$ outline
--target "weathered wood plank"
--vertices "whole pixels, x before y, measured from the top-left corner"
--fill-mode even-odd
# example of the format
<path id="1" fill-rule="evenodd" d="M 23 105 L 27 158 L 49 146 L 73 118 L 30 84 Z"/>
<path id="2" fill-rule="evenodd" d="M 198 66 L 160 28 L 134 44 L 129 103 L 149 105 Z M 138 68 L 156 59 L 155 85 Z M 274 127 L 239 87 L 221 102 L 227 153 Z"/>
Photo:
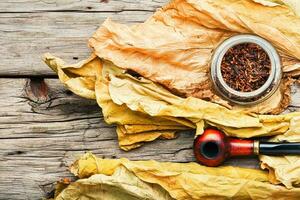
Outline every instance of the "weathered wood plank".
<path id="1" fill-rule="evenodd" d="M 128 10 L 138 10 L 153 11 L 158 8 L 165 4 L 169 0 L 91 0 L 87 1 L 75 0 L 46 0 L 48 1 L 40 0 L 33 1 L 31 0 L 8 0 L 0 2 L 0 12 L 37 12 L 60 11 L 83 11 L 87 12 L 104 11 L 109 11 L 118 12 Z"/>
<path id="2" fill-rule="evenodd" d="M 0 61 L 0 77 L 25 76 L 51 76 L 56 75 L 41 62 L 41 57 L 43 53 L 48 52 L 56 53 L 56 55 L 61 56 L 69 62 L 86 58 L 90 54 L 86 46 L 87 40 L 105 19 L 109 17 L 119 22 L 128 24 L 144 22 L 155 10 L 164 4 L 169 0 L 116 0 L 104 1 L 98 0 L 84 1 L 62 0 L 49 0 L 45 1 L 39 0 L 35 1 L 27 0 L 9 0 L 0 2 Z"/>
<path id="3" fill-rule="evenodd" d="M 74 12 L 62 13 L 49 12 L 45 13 L 0 13 L 0 77 L 11 76 L 44 75 L 55 75 L 41 60 L 42 54 L 50 52 L 65 59 L 68 62 L 74 62 L 88 57 L 90 53 L 87 47 L 87 40 L 101 24 L 105 19 L 109 17 L 119 22 L 131 24 L 141 22 L 151 15 L 151 12 L 137 11 L 126 11 L 118 13 L 78 13 Z"/>

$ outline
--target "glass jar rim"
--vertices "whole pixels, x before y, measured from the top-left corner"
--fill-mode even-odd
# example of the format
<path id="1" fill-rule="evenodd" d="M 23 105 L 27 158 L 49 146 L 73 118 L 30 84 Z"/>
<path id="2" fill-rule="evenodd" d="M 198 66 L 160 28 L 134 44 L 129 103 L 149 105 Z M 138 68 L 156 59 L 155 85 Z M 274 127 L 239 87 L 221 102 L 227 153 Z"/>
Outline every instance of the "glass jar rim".
<path id="1" fill-rule="evenodd" d="M 249 34 L 239 34 L 241 35 L 236 35 L 227 39 L 218 46 L 213 55 L 211 65 L 211 78 L 215 88 L 221 95 L 221 96 L 230 101 L 235 103 L 240 104 L 246 105 L 259 103 L 265 100 L 271 96 L 278 89 L 282 74 L 280 58 L 275 48 L 266 40 L 258 36 Z M 249 92 L 243 92 L 235 90 L 228 85 L 224 80 L 221 71 L 221 63 L 226 52 L 232 47 L 243 43 L 253 43 L 259 45 L 266 52 L 270 59 L 271 63 L 271 67 L 270 74 L 267 80 L 261 87 L 256 90 Z"/>

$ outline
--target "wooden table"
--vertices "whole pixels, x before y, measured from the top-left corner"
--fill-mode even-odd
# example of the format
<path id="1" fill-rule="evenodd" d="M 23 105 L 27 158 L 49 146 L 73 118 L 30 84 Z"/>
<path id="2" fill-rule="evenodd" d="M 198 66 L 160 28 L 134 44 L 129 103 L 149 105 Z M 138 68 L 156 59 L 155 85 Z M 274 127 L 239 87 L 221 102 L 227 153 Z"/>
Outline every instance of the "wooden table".
<path id="1" fill-rule="evenodd" d="M 77 0 L 8 0 L 0 2 L 0 126 L 0 199 L 38 199 L 52 195 L 54 182 L 62 178 L 71 176 L 67 169 L 68 165 L 79 155 L 87 151 L 91 151 L 101 157 L 112 158 L 126 157 L 132 159 L 153 159 L 161 161 L 174 161 L 181 162 L 194 161 L 192 152 L 193 132 L 181 133 L 178 139 L 172 140 L 161 140 L 149 143 L 138 149 L 128 152 L 124 152 L 118 148 L 115 127 L 105 124 L 100 110 L 95 101 L 83 99 L 71 93 L 57 80 L 57 76 L 41 61 L 42 53 L 50 52 L 70 62 L 74 62 L 87 58 L 89 51 L 86 44 L 87 40 L 101 23 L 108 17 L 119 22 L 130 24 L 142 22 L 158 8 L 165 4 L 168 0 L 112 0 L 108 1 L 94 0 L 85 1 Z M 229 164 L 251 167 L 258 167 L 257 159 L 245 159 L 243 160 L 233 160 Z M 296 110 L 300 105 L 299 95 L 295 93 L 296 87 L 293 87 L 294 93 L 290 110 Z"/>

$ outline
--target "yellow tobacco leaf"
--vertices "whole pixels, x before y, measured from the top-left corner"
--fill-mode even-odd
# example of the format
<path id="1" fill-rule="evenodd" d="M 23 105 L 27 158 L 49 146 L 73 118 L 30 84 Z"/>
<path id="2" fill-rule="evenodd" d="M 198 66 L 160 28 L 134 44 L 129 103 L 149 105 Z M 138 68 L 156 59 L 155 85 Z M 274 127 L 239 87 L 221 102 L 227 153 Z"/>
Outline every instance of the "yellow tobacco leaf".
<path id="1" fill-rule="evenodd" d="M 272 181 L 274 183 L 283 183 L 286 187 L 290 188 L 295 187 L 300 187 L 300 161 L 299 156 L 267 156 L 263 155 L 260 156 L 261 164 L 262 168 L 267 168 L 270 172 L 271 176 L 273 176 Z M 300 142 L 300 117 L 292 118 L 289 131 L 282 135 L 279 135 L 271 139 L 270 141 L 279 142 L 285 141 L 294 142 Z"/>
<path id="2" fill-rule="evenodd" d="M 62 83 L 64 83 L 67 88 L 76 94 L 89 99 L 95 99 L 95 83 L 97 71 L 100 70 L 101 63 L 100 59 L 93 54 L 91 57 L 86 60 L 80 62 L 80 63 L 72 65 L 66 65 L 62 59 L 55 57 L 48 53 L 45 54 L 43 59 L 46 64 L 57 73 Z"/>
<path id="3" fill-rule="evenodd" d="M 171 139 L 175 138 L 177 136 L 175 134 L 177 130 L 156 130 L 150 131 L 140 132 L 133 134 L 126 134 L 126 130 L 125 132 L 123 126 L 117 126 L 117 131 L 120 148 L 126 151 L 130 150 L 133 148 L 131 147 L 136 148 L 136 145 L 140 144 L 140 143 L 152 141 L 158 138 L 162 138 Z"/>
<path id="4" fill-rule="evenodd" d="M 106 78 L 108 72 L 123 73 L 123 71 L 108 62 L 104 62 L 100 59 L 93 55 L 88 59 L 77 64 L 71 65 L 67 65 L 60 59 L 49 54 L 45 54 L 44 59 L 47 64 L 55 71 L 57 72 L 60 80 L 65 84 L 68 89 L 81 96 L 88 98 L 96 99 L 100 107 L 102 107 L 102 111 L 105 121 L 110 124 L 112 123 L 116 123 L 120 125 L 127 125 L 128 130 L 123 128 L 122 138 L 120 135 L 121 131 L 117 131 L 119 138 L 119 144 L 122 149 L 127 151 L 140 146 L 146 141 L 151 141 L 158 138 L 164 138 L 171 139 L 175 137 L 174 133 L 179 130 L 184 130 L 194 128 L 196 125 L 185 119 L 170 117 L 152 117 L 143 113 L 130 110 L 127 106 L 123 105 L 120 106 L 112 102 L 112 101 L 108 92 L 108 81 Z M 138 135 L 127 135 L 128 134 L 136 134 L 139 133 Z"/>
<path id="5" fill-rule="evenodd" d="M 137 112 L 130 109 L 125 105 L 121 105 L 115 104 L 112 100 L 109 92 L 108 85 L 110 81 L 109 77 L 111 73 L 122 76 L 127 76 L 131 77 L 122 70 L 109 62 L 103 60 L 103 69 L 101 75 L 97 76 L 97 80 L 95 88 L 97 97 L 96 99 L 99 105 L 102 109 L 103 115 L 108 118 L 110 118 L 109 121 L 107 120 L 108 123 L 127 124 L 139 124 L 146 125 L 144 124 L 159 125 L 174 125 L 185 126 L 193 128 L 196 126 L 191 122 L 183 118 L 177 118 L 169 116 L 156 117 L 154 118 L 148 115 L 141 112 Z M 116 121 L 114 121 L 109 117 L 117 117 Z M 131 92 L 124 95 L 130 96 Z"/>
<path id="6" fill-rule="evenodd" d="M 153 200 L 172 200 L 168 192 L 158 185 L 145 182 L 141 180 L 137 177 L 131 172 L 124 167 L 119 166 L 110 177 L 102 174 L 97 174 L 92 176 L 87 179 L 81 179 L 71 184 L 58 195 L 55 199 L 56 200 L 87 199 L 100 200 L 138 200 L 142 199 Z"/>
<path id="7" fill-rule="evenodd" d="M 186 130 L 190 128 L 185 126 L 179 125 L 163 125 L 145 124 L 137 124 L 135 125 L 125 125 L 120 127 L 123 131 L 124 133 L 128 134 L 132 134 L 151 131 L 170 130 Z"/>
<path id="8" fill-rule="evenodd" d="M 300 7 L 299 0 L 252 0 L 259 3 L 262 3 L 263 5 L 272 6 L 284 5 L 288 6 L 294 11 L 297 16 L 300 16 Z"/>
<path id="9" fill-rule="evenodd" d="M 171 93 L 158 85 L 151 82 L 142 81 L 141 83 L 127 76 L 116 75 L 110 74 L 109 91 L 111 97 L 114 103 L 120 105 L 124 104 L 132 110 L 142 112 L 152 116 L 163 116 L 184 117 L 195 123 L 201 122 L 202 119 L 208 124 L 213 125 L 222 129 L 229 135 L 240 137 L 244 137 L 267 136 L 281 134 L 288 130 L 290 121 L 293 117 L 300 116 L 300 113 L 294 113 L 283 115 L 260 115 L 250 114 L 241 110 L 230 110 L 216 104 L 191 97 L 185 99 L 171 94 Z M 125 95 L 129 93 L 130 91 L 130 95 Z"/>
<path id="10" fill-rule="evenodd" d="M 113 178 L 117 175 L 123 177 L 130 174 L 130 179 L 142 181 L 141 189 L 144 189 L 144 184 L 152 184 L 160 186 L 174 199 L 182 200 L 191 199 L 189 200 L 204 199 L 251 199 L 298 199 L 300 193 L 300 189 L 287 189 L 283 186 L 279 186 L 273 185 L 268 182 L 268 173 L 259 170 L 234 167 L 229 166 L 214 168 L 207 167 L 194 163 L 167 163 L 152 161 L 130 161 L 126 159 L 113 160 L 96 158 L 93 154 L 87 153 L 80 159 L 75 162 L 71 168 L 72 172 L 81 178 L 89 178 L 79 180 L 78 184 L 74 183 L 70 189 L 66 188 L 66 192 L 74 190 L 77 195 L 79 190 L 84 194 L 90 194 L 94 187 L 100 188 L 100 183 L 89 184 L 89 180 L 96 180 L 97 174 L 102 174 L 98 177 L 104 177 L 107 179 L 114 179 L 106 184 L 113 185 L 118 189 L 122 183 L 127 182 L 129 186 L 134 188 L 136 185 L 132 184 L 131 180 L 117 180 Z M 86 183 L 92 187 L 85 187 L 85 192 L 80 185 Z M 160 193 L 160 189 L 154 188 Z M 116 192 L 116 190 L 110 190 L 108 191 Z M 160 199 L 165 199 L 165 197 L 161 197 Z M 76 189 L 75 186 L 80 188 Z"/>

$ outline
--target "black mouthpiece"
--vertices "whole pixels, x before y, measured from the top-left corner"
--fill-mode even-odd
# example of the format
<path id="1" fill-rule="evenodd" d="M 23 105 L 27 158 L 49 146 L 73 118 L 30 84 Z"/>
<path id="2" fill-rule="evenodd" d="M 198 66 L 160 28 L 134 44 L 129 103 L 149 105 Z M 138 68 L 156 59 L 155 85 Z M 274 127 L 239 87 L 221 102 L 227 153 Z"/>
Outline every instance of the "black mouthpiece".
<path id="1" fill-rule="evenodd" d="M 300 143 L 287 143 L 289 142 L 283 143 L 264 142 L 261 142 L 259 145 L 259 153 L 265 155 L 300 155 Z"/>

